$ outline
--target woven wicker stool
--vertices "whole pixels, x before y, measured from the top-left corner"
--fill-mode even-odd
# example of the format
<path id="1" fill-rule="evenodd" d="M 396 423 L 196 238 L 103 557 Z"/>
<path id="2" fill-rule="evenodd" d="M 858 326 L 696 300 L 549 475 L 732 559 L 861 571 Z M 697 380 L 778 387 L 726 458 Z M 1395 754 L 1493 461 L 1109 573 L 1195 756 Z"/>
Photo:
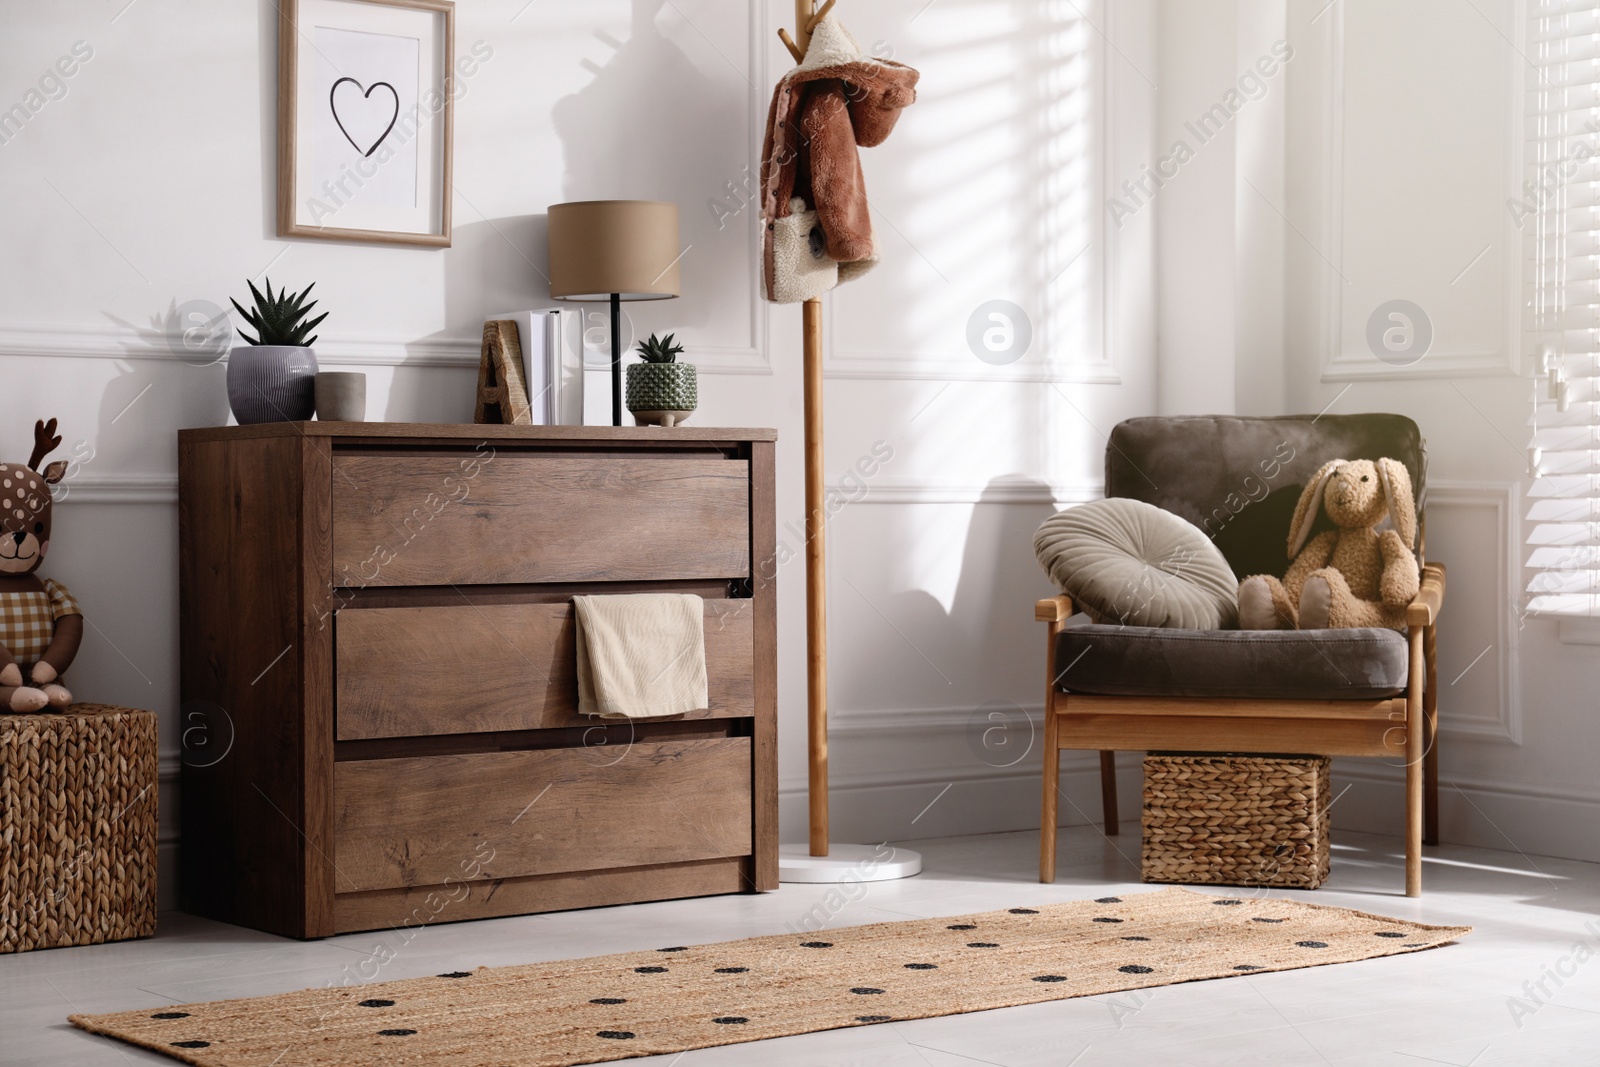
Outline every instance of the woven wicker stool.
<path id="1" fill-rule="evenodd" d="M 58 714 L 0 715 L 0 953 L 87 944 L 152 935 L 156 928 L 157 806 L 157 724 L 152 712 L 101 705 L 77 704 Z"/>
<path id="2" fill-rule="evenodd" d="M 1317 888 L 1329 874 L 1330 759 L 1324 757 L 1149 754 L 1145 759 L 1142 877 L 1147 882 Z"/>

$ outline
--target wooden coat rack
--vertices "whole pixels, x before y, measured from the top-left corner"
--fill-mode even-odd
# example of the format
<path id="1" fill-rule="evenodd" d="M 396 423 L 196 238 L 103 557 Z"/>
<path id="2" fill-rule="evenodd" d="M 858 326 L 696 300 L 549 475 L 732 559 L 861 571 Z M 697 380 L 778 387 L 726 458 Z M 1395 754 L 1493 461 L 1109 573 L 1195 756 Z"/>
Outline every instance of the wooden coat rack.
<path id="1" fill-rule="evenodd" d="M 806 521 L 808 797 L 809 806 L 809 859 L 796 855 L 780 855 L 780 876 L 784 881 L 829 883 L 885 880 L 913 876 L 921 871 L 921 855 L 908 850 L 852 845 L 836 846 L 830 858 L 828 744 L 826 572 L 826 510 L 823 443 L 823 330 L 821 297 L 813 297 L 803 302 L 803 407 Z M 804 62 L 814 30 L 834 7 L 837 0 L 826 0 L 819 9 L 814 0 L 795 0 L 796 36 L 780 28 L 777 33 L 797 63 Z"/>
<path id="2" fill-rule="evenodd" d="M 826 857 L 829 853 L 829 810 L 826 581 L 826 513 L 823 438 L 824 425 L 823 396 L 822 298 L 814 297 L 803 302 L 803 402 L 806 526 L 807 647 L 809 844 L 811 856 Z M 797 63 L 803 61 L 816 25 L 833 7 L 837 0 L 828 0 L 819 11 L 814 0 L 795 0 L 796 38 L 780 28 L 779 34 Z"/>

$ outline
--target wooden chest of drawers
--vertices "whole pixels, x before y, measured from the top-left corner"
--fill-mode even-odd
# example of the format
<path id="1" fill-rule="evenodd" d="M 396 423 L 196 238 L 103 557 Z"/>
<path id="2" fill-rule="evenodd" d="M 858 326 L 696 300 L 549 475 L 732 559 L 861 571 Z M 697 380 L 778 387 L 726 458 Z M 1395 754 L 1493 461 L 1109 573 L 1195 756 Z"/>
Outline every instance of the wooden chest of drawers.
<path id="1" fill-rule="evenodd" d="M 687 896 L 777 888 L 774 438 L 767 430 L 301 423 L 183 431 L 180 435 L 180 550 L 183 731 L 181 895 L 185 911 L 294 937 Z M 577 715 L 573 594 L 691 592 L 704 598 L 709 708 L 679 719 L 605 724 Z"/>

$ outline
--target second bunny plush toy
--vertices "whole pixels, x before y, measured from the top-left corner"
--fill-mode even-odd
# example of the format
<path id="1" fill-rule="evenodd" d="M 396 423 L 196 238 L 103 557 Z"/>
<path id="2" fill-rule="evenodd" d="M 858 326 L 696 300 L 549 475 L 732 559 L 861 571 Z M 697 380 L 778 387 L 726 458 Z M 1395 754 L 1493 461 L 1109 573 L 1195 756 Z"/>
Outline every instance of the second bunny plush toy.
<path id="1" fill-rule="evenodd" d="M 1239 588 L 1239 616 L 1241 629 L 1405 628 L 1406 608 L 1419 590 L 1419 566 L 1412 549 L 1417 533 L 1416 511 L 1410 478 L 1403 463 L 1386 458 L 1377 460 L 1332 460 L 1319 469 L 1300 497 L 1291 524 L 1287 549 L 1292 562 L 1283 579 L 1261 574 L 1244 579 Z M 1320 505 L 1339 529 L 1326 531 L 1307 541 Z M 1375 529 L 1388 513 L 1395 528 L 1380 533 Z"/>

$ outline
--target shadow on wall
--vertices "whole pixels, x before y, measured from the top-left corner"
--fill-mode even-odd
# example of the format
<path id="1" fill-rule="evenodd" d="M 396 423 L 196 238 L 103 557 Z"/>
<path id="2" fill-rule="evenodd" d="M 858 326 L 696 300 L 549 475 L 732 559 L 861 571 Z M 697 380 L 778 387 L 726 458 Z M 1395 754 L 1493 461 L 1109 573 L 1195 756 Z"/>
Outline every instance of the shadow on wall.
<path id="1" fill-rule="evenodd" d="M 960 570 L 948 611 L 938 597 L 923 588 L 897 593 L 877 603 L 863 603 L 872 593 L 852 583 L 834 594 L 839 611 L 857 615 L 860 628 L 850 626 L 858 640 L 835 643 L 832 653 L 847 659 L 841 670 L 852 680 L 851 704 L 867 708 L 969 707 L 975 710 L 992 701 L 1007 701 L 1027 707 L 1042 700 L 1035 685 L 1042 668 L 1042 642 L 1018 641 L 1018 634 L 1028 633 L 1033 602 L 1054 590 L 1036 562 L 1031 541 L 1039 525 L 1057 510 L 1044 483 L 1033 479 L 1004 477 L 990 480 L 972 509 L 962 550 Z M 893 624 L 883 626 L 875 607 Z"/>
<path id="2" fill-rule="evenodd" d="M 703 205 L 722 194 L 724 181 L 742 181 L 755 160 L 746 158 L 743 172 L 707 175 L 706 164 L 728 155 L 729 131 L 749 130 L 747 72 L 740 72 L 737 91 L 706 76 L 679 46 L 663 34 L 658 22 L 669 9 L 666 0 L 633 0 L 631 36 L 622 42 L 599 30 L 595 35 L 616 52 L 603 67 L 584 61 L 596 76 L 585 88 L 556 102 L 553 112 L 554 126 L 564 145 L 566 172 L 563 189 L 567 200 L 651 199 L 675 202 L 680 209 L 686 285 L 705 292 L 742 291 L 755 284 L 750 257 L 694 253 L 749 232 L 740 226 L 719 234 L 717 220 Z M 711 303 L 681 300 L 666 311 L 677 329 L 708 326 Z M 640 332 L 649 327 L 641 318 Z"/>
<path id="3" fill-rule="evenodd" d="M 423 350 L 458 339 L 462 332 L 477 333 L 476 327 L 494 313 L 553 306 L 549 293 L 547 237 L 549 216 L 543 214 L 517 215 L 472 222 L 454 222 L 451 248 L 443 251 L 444 327 L 410 348 Z M 439 384 L 434 375 L 396 375 L 392 384 L 386 418 L 415 421 L 438 406 L 432 390 Z M 449 388 L 460 391 L 465 397 L 464 416 L 459 402 L 449 410 L 459 412 L 442 421 L 471 421 L 477 369 L 474 363 L 455 371 Z"/>

